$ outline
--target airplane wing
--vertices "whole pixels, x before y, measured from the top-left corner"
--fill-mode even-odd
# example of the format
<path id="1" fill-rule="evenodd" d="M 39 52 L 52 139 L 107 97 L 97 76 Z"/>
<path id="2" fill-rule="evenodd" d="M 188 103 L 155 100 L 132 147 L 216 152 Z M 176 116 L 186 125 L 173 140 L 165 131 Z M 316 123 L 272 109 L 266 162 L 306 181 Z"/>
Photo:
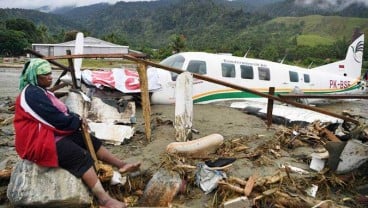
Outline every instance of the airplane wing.
<path id="1" fill-rule="evenodd" d="M 330 116 L 310 110 L 283 105 L 278 104 L 274 104 L 272 113 L 273 117 L 273 121 L 276 123 L 283 124 L 288 126 L 290 125 L 304 123 L 311 123 L 317 120 L 322 122 L 341 123 L 343 122 L 343 120 Z M 231 103 L 230 107 L 235 108 L 241 109 L 245 111 L 250 114 L 256 115 L 260 117 L 266 118 L 267 114 L 267 103 L 260 102 L 254 101 L 243 101 L 241 102 L 235 102 Z"/>

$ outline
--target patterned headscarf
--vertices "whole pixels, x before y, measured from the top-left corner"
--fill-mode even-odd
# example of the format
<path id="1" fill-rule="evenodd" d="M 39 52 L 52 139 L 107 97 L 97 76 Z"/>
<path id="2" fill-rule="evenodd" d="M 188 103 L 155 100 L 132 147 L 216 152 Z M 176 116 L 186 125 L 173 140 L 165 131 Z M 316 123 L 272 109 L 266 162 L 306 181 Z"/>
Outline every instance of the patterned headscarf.
<path id="1" fill-rule="evenodd" d="M 51 66 L 49 62 L 43 59 L 38 58 L 34 58 L 27 62 L 24 66 L 19 82 L 19 89 L 22 90 L 26 85 L 30 84 L 34 85 L 38 85 L 37 80 L 37 75 L 39 75 L 51 73 Z"/>

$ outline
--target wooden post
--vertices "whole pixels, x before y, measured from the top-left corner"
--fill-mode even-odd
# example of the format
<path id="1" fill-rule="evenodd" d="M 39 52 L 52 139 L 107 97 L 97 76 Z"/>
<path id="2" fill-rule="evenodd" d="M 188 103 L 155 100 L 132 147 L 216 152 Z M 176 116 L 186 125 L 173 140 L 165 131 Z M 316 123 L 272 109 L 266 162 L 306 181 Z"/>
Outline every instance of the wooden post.
<path id="1" fill-rule="evenodd" d="M 179 74 L 176 81 L 175 95 L 175 116 L 174 127 L 176 131 L 175 134 L 176 141 L 180 142 L 184 142 L 192 139 L 192 132 L 193 110 L 192 87 L 193 89 L 193 76 L 188 72 L 184 72 Z"/>
<path id="2" fill-rule="evenodd" d="M 72 79 L 72 88 L 74 89 L 78 89 L 77 81 L 76 79 L 74 67 L 73 60 L 74 59 L 70 58 L 68 59 L 69 67 Z M 67 50 L 67 55 L 71 55 L 71 51 L 69 50 Z"/>
<path id="3" fill-rule="evenodd" d="M 143 115 L 145 122 L 145 129 L 146 137 L 149 142 L 151 141 L 151 132 L 150 117 L 151 113 L 149 95 L 148 86 L 148 82 L 146 68 L 147 70 L 147 65 L 140 62 L 138 64 L 138 69 L 140 84 L 141 93 L 142 105 Z"/>
<path id="4" fill-rule="evenodd" d="M 273 99 L 268 98 L 270 99 L 268 99 L 267 110 L 267 127 L 269 128 L 272 124 L 272 119 L 273 103 L 274 103 Z M 275 89 L 275 87 L 270 87 L 269 89 L 269 93 L 270 95 L 274 95 Z"/>

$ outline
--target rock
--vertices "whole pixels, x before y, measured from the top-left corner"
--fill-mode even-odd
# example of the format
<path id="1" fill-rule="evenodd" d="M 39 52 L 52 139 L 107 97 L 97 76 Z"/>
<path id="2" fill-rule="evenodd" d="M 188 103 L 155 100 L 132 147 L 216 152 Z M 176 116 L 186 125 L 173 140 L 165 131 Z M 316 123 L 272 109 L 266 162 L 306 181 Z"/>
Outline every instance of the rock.
<path id="1" fill-rule="evenodd" d="M 355 139 L 351 139 L 349 140 L 348 140 L 339 158 L 340 159 L 336 170 L 336 173 L 341 174 L 343 174 L 351 171 L 357 168 L 365 162 L 368 161 L 368 146 L 366 143 L 362 143 L 362 141 Z"/>
<path id="2" fill-rule="evenodd" d="M 88 189 L 81 180 L 76 177 L 65 170 L 60 168 L 48 168 L 39 166 L 27 160 L 22 160 L 17 163 L 11 176 L 7 191 L 7 196 L 11 204 L 16 207 L 62 207 L 90 207 L 93 199 Z"/>
<path id="3" fill-rule="evenodd" d="M 179 192 L 182 187 L 183 183 L 178 173 L 173 171 L 169 171 L 164 169 L 160 169 L 159 171 L 155 173 L 147 185 L 144 192 L 142 197 L 139 203 L 140 206 L 151 207 L 167 207 L 171 203 L 174 198 Z"/>
<path id="4" fill-rule="evenodd" d="M 67 97 L 65 98 L 64 102 L 68 107 L 70 111 L 76 113 L 81 116 L 86 115 L 87 115 L 86 110 L 87 112 L 87 108 L 84 107 L 84 102 L 82 97 L 79 93 L 71 91 L 72 92 L 69 92 Z"/>

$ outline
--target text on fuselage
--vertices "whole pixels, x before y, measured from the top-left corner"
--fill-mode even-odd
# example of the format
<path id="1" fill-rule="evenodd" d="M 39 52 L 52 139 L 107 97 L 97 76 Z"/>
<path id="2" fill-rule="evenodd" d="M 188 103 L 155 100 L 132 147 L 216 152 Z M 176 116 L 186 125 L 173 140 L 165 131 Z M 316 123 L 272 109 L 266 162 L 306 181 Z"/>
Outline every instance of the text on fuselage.
<path id="1" fill-rule="evenodd" d="M 350 87 L 350 81 L 345 81 L 339 80 L 341 81 L 335 80 L 330 80 L 330 88 L 340 89 L 344 89 Z"/>

